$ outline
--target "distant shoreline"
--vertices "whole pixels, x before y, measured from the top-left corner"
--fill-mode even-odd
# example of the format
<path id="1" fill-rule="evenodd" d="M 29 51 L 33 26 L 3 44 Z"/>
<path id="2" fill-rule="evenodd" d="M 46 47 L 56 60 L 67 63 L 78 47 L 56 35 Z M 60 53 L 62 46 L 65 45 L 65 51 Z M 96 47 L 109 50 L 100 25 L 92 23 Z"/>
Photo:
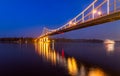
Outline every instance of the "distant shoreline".
<path id="1" fill-rule="evenodd" d="M 102 42 L 103 44 L 104 40 L 98 39 L 73 39 L 61 38 L 52 38 L 54 39 L 50 39 L 55 41 L 58 42 L 88 42 L 101 43 Z M 114 42 L 120 42 L 120 41 L 115 40 L 117 41 Z"/>
<path id="2" fill-rule="evenodd" d="M 0 43 L 32 43 L 34 40 L 34 38 L 30 38 L 28 37 L 24 38 L 20 37 L 22 38 L 0 38 Z"/>
<path id="3" fill-rule="evenodd" d="M 88 42 L 99 43 L 103 43 L 104 41 L 105 40 L 95 39 L 74 39 L 60 38 L 50 38 L 51 42 L 53 40 L 56 42 Z M 32 38 L 28 37 L 24 38 L 20 37 L 22 38 L 0 38 L 0 43 L 33 43 L 35 38 Z M 120 42 L 120 41 L 114 41 L 116 42 Z"/>
<path id="4" fill-rule="evenodd" d="M 59 38 L 55 39 L 51 39 L 57 42 L 92 42 L 99 43 L 103 42 L 103 40 L 97 39 L 70 39 L 62 38 Z"/>

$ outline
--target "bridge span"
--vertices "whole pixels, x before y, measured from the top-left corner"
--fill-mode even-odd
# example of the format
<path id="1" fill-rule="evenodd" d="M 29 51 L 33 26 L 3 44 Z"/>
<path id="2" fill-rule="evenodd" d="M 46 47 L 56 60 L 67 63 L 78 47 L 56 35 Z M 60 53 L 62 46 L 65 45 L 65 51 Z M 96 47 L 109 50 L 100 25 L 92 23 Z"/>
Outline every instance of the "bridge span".
<path id="1" fill-rule="evenodd" d="M 102 2 L 98 2 L 101 0 L 94 0 L 89 6 L 74 18 L 64 25 L 56 29 L 51 30 L 46 28 L 44 28 L 42 34 L 37 38 L 41 38 L 46 36 L 50 36 L 63 33 L 70 31 L 79 29 L 88 27 L 93 26 L 94 26 L 105 23 L 115 21 L 120 19 L 120 0 L 103 0 Z"/>

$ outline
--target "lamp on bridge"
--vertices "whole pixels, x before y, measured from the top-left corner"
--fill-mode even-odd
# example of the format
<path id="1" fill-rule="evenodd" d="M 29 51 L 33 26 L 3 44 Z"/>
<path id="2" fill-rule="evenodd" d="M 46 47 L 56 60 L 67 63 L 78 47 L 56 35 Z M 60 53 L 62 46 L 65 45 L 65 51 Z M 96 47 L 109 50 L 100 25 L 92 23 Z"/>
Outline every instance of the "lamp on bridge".
<path id="1" fill-rule="evenodd" d="M 102 12 L 101 11 L 93 10 L 93 14 L 97 13 L 100 17 L 102 14 Z"/>
<path id="2" fill-rule="evenodd" d="M 100 12 L 99 10 L 98 15 L 101 16 L 102 14 L 101 10 Z"/>
<path id="3" fill-rule="evenodd" d="M 70 25 L 76 25 L 76 22 L 74 22 L 70 21 L 69 24 Z"/>
<path id="4" fill-rule="evenodd" d="M 93 14 L 94 14 L 98 11 L 95 10 L 93 10 Z"/>
<path id="5" fill-rule="evenodd" d="M 69 23 L 70 25 L 73 24 L 71 20 Z"/>
<path id="6" fill-rule="evenodd" d="M 73 24 L 74 25 L 76 25 L 75 21 Z"/>

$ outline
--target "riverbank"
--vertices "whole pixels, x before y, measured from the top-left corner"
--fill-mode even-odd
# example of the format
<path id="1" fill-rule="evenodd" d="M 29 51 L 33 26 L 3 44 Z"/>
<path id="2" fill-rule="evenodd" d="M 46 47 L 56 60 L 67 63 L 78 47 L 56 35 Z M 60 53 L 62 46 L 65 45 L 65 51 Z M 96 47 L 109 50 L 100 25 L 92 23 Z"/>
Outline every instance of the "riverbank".
<path id="1" fill-rule="evenodd" d="M 28 37 L 24 38 L 20 37 L 22 38 L 0 38 L 0 43 L 33 43 L 34 39 L 35 38 L 32 38 Z"/>

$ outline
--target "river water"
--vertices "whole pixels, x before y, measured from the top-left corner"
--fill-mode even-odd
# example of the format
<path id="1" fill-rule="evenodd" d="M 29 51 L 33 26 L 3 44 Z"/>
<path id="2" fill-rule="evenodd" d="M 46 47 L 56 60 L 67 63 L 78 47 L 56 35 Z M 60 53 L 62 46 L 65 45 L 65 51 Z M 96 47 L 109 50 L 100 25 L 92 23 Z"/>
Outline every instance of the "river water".
<path id="1" fill-rule="evenodd" d="M 120 76 L 120 43 L 118 42 L 114 45 L 110 44 L 106 45 L 102 43 L 82 42 L 54 42 L 56 41 L 39 42 L 39 41 L 32 44 L 26 44 L 0 43 L 0 76 Z"/>

